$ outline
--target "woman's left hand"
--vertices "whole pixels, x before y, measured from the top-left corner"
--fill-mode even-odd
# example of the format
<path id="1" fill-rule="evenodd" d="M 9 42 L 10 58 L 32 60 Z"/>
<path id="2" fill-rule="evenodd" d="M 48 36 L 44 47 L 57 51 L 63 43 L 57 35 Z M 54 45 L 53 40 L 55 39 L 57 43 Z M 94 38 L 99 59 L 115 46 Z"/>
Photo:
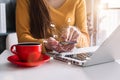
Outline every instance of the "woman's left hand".
<path id="1" fill-rule="evenodd" d="M 61 39 L 62 41 L 69 42 L 77 42 L 77 40 L 80 34 L 80 32 L 76 27 L 72 26 L 70 26 L 70 27 L 66 29 L 66 30 L 62 32 Z"/>
<path id="2" fill-rule="evenodd" d="M 74 42 L 76 42 L 77 43 L 77 40 L 80 35 L 80 33 L 79 30 L 76 27 L 73 26 L 71 26 L 64 31 L 62 32 L 62 34 L 60 38 L 61 38 L 61 41 L 66 43 L 66 42 L 71 42 L 67 44 L 61 44 L 61 42 L 60 41 L 56 48 L 55 48 L 55 51 L 57 51 L 57 52 L 67 52 L 67 51 L 71 51 L 74 47 L 75 46 L 75 43 Z M 72 43 L 73 42 L 73 43 Z M 72 44 L 71 43 L 72 43 Z"/>
<path id="3" fill-rule="evenodd" d="M 52 37 L 51 37 L 45 40 L 45 47 L 50 50 L 54 50 L 58 45 L 59 42 L 55 39 Z"/>

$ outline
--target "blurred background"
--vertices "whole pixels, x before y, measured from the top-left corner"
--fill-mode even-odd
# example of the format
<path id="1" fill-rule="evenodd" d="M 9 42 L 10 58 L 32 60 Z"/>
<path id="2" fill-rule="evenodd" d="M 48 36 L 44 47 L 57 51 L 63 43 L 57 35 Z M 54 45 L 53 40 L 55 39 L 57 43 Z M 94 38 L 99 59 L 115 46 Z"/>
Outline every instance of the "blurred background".
<path id="1" fill-rule="evenodd" d="M 120 25 L 120 0 L 86 0 L 87 11 L 88 21 L 88 25 L 91 41 L 91 46 L 98 45 L 100 45 L 114 30 L 115 29 Z"/>

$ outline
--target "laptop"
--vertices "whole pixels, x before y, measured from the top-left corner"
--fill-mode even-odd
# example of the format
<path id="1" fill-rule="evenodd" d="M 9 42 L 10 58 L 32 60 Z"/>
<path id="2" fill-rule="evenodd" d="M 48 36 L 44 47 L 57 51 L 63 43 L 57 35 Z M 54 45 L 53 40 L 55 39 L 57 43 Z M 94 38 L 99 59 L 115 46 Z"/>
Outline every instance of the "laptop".
<path id="1" fill-rule="evenodd" d="M 59 60 L 65 62 L 69 63 L 67 64 L 72 64 L 80 66 L 90 66 L 99 64 L 111 62 L 115 60 L 120 58 L 120 26 L 118 26 L 111 34 L 100 46 L 96 46 L 83 48 L 76 48 L 69 52 L 58 53 L 53 51 L 54 52 L 51 52 L 47 53 L 52 55 L 54 59 Z M 79 56 L 81 57 L 78 57 Z"/>

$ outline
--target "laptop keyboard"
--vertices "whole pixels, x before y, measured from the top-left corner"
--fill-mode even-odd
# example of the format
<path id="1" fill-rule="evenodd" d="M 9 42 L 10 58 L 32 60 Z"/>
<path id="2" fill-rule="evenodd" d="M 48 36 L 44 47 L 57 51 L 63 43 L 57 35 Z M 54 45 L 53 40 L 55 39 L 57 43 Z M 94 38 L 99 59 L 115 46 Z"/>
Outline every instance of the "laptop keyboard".
<path id="1" fill-rule="evenodd" d="M 89 59 L 89 57 L 90 55 L 86 53 L 79 53 L 81 54 L 71 55 L 66 55 L 65 57 L 73 58 L 74 59 L 81 60 L 81 61 Z"/>
<path id="2" fill-rule="evenodd" d="M 86 61 L 90 59 L 90 54 L 86 53 L 79 53 L 81 54 L 69 55 L 61 56 L 57 55 L 56 57 L 56 54 L 53 58 L 60 61 L 67 62 L 68 64 L 72 64 L 82 66 Z"/>

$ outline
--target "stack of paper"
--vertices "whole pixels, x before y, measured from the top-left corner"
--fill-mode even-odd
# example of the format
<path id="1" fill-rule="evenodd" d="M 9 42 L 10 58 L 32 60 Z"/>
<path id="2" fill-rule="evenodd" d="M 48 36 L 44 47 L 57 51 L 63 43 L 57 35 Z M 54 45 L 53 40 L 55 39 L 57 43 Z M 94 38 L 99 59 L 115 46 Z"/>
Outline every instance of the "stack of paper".
<path id="1" fill-rule="evenodd" d="M 5 3 L 0 3 L 0 33 L 6 33 L 6 8 Z"/>

